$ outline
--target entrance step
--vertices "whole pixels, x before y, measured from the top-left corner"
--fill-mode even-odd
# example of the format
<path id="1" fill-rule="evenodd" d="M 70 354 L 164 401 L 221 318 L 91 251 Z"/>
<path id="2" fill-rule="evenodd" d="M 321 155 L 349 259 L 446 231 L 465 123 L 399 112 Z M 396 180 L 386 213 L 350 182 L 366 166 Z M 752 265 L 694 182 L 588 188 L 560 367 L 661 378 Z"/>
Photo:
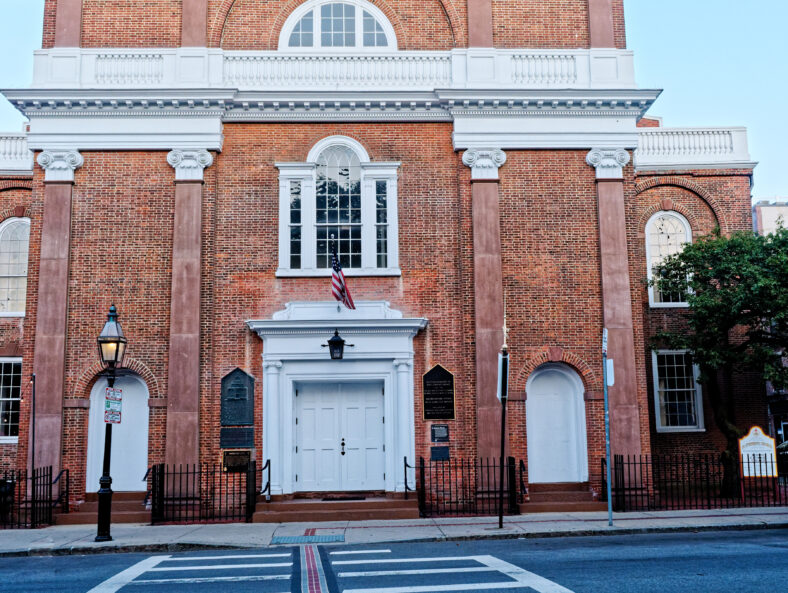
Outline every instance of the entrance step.
<path id="1" fill-rule="evenodd" d="M 112 500 L 111 523 L 150 523 L 151 519 L 150 511 L 144 506 L 145 492 L 114 492 Z M 85 497 L 86 501 L 75 511 L 68 513 L 56 513 L 53 518 L 56 525 L 96 524 L 98 517 L 98 498 L 96 493 L 87 493 Z"/>
<path id="2" fill-rule="evenodd" d="M 590 487 L 588 482 L 571 483 L 530 483 L 528 486 L 529 493 L 546 492 L 572 491 L 579 492 L 590 492 Z"/>
<path id="3" fill-rule="evenodd" d="M 268 503 L 259 501 L 252 519 L 254 523 L 300 522 L 316 522 L 339 521 L 414 519 L 419 517 L 418 504 L 416 500 L 393 499 L 380 497 L 361 500 L 348 500 L 326 501 L 318 499 L 298 499 Z"/>
<path id="4" fill-rule="evenodd" d="M 586 512 L 607 511 L 607 504 L 604 502 L 535 502 L 523 503 L 519 505 L 520 514 L 539 513 L 559 513 Z"/>
<path id="5" fill-rule="evenodd" d="M 557 512 L 583 512 L 604 511 L 607 507 L 606 503 L 595 501 L 592 493 L 587 482 L 577 483 L 529 484 L 529 492 L 530 502 L 519 504 L 520 512 L 525 514 L 530 513 Z"/>

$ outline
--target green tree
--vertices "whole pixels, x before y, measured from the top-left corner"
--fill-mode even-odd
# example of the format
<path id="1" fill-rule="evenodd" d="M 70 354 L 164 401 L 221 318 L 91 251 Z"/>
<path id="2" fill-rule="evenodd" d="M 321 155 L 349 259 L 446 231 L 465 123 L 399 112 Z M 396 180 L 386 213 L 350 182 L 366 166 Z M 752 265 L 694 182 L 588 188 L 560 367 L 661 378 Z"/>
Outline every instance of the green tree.
<path id="1" fill-rule="evenodd" d="M 687 331 L 660 332 L 655 338 L 654 344 L 689 350 L 701 371 L 701 382 L 712 408 L 715 422 L 727 440 L 727 447 L 722 456 L 729 488 L 738 454 L 738 440 L 744 432 L 735 425 L 732 414 L 731 376 L 737 371 L 759 372 L 778 389 L 788 388 L 788 368 L 785 357 L 788 352 L 788 229 L 780 228 L 773 234 L 762 236 L 749 232 L 738 232 L 729 237 L 722 236 L 718 230 L 685 246 L 682 252 L 665 260 L 652 282 L 663 293 L 684 293 L 689 306 L 686 316 Z"/>

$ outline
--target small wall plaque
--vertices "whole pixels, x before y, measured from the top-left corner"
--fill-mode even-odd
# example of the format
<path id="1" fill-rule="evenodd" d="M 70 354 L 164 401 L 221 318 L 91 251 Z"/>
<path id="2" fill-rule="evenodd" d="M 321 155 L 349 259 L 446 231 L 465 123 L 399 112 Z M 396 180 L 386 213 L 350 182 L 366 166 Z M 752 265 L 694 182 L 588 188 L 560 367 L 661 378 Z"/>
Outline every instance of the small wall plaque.
<path id="1" fill-rule="evenodd" d="M 223 452 L 223 471 L 230 473 L 243 473 L 247 471 L 251 458 L 251 452 L 247 450 L 245 451 L 229 451 Z"/>
<path id="2" fill-rule="evenodd" d="M 254 377 L 237 368 L 221 379 L 221 426 L 254 425 Z"/>
<path id="3" fill-rule="evenodd" d="M 254 441 L 254 428 L 238 427 L 236 428 L 220 428 L 220 448 L 252 448 Z"/>
<path id="4" fill-rule="evenodd" d="M 454 375 L 449 371 L 440 365 L 436 365 L 423 376 L 423 400 L 424 420 L 455 420 L 455 402 Z"/>
<path id="5" fill-rule="evenodd" d="M 450 459 L 449 446 L 435 446 L 431 448 L 431 461 L 447 461 Z"/>
<path id="6" fill-rule="evenodd" d="M 434 443 L 445 443 L 449 442 L 449 426 L 446 424 L 436 424 L 431 426 L 431 441 Z"/>

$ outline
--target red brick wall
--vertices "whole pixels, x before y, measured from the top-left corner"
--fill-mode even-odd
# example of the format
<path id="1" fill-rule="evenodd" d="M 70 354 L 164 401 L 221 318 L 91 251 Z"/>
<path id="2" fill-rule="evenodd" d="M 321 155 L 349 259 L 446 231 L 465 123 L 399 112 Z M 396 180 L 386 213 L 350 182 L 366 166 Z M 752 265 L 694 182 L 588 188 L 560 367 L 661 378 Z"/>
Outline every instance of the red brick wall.
<path id="1" fill-rule="evenodd" d="M 295 8 L 302 4 L 302 0 L 215 0 L 209 4 L 209 45 L 221 47 L 228 50 L 277 50 L 280 32 L 285 21 Z M 394 2 L 379 0 L 371 0 L 387 17 L 394 28 L 399 48 L 405 50 L 447 50 L 457 46 L 467 45 L 465 1 L 456 0 L 405 0 Z"/>
<path id="2" fill-rule="evenodd" d="M 45 0 L 44 9 L 44 18 L 42 40 L 42 48 L 47 49 L 53 47 L 55 42 L 56 7 L 57 3 L 57 0 Z"/>
<path id="3" fill-rule="evenodd" d="M 181 25 L 181 8 L 182 0 L 84 0 L 82 20 L 82 47 L 176 47 L 180 45 Z"/>
<path id="4" fill-rule="evenodd" d="M 645 225 L 652 215 L 661 210 L 671 210 L 682 214 L 690 224 L 694 240 L 720 226 L 724 232 L 739 230 L 751 230 L 749 177 L 745 172 L 727 171 L 705 171 L 690 175 L 641 176 L 638 180 L 638 187 L 642 190 L 628 209 L 631 258 L 635 264 L 634 286 L 638 289 L 637 302 L 641 309 L 645 327 L 644 344 L 648 373 L 646 377 L 651 421 L 652 446 L 654 453 L 673 454 L 721 450 L 727 445 L 714 421 L 711 407 L 704 393 L 703 409 L 705 433 L 658 433 L 655 426 L 650 344 L 651 336 L 662 330 L 679 331 L 686 326 L 683 321 L 684 313 L 681 309 L 650 309 L 646 276 Z M 745 430 L 755 423 L 766 429 L 765 390 L 762 379 L 755 374 L 741 374 L 733 377 L 734 417 L 736 424 Z"/>

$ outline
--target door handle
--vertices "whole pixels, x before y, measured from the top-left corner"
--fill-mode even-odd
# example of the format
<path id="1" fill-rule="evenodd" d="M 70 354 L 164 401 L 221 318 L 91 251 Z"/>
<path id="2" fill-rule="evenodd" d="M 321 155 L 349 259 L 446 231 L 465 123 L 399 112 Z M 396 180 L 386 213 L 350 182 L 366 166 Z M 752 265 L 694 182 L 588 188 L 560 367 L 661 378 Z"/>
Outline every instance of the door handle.
<path id="1" fill-rule="evenodd" d="M 344 437 L 341 441 L 341 455 L 345 456 L 345 442 Z"/>

